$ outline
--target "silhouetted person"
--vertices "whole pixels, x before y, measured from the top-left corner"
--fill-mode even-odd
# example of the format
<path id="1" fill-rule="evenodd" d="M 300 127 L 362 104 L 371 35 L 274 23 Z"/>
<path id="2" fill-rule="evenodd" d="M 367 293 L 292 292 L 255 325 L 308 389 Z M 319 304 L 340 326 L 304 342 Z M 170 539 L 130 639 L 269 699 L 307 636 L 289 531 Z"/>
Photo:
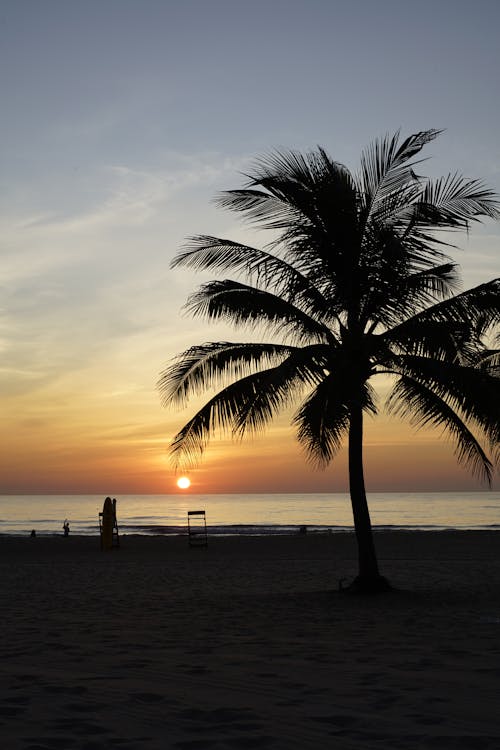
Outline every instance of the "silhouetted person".
<path id="1" fill-rule="evenodd" d="M 36 533 L 35 529 L 32 529 L 30 535 L 30 537 L 34 538 L 35 536 L 36 538 Z"/>
<path id="2" fill-rule="evenodd" d="M 66 518 L 63 524 L 64 535 L 65 537 L 69 536 L 70 526 L 69 528 L 69 523 L 67 519 Z"/>

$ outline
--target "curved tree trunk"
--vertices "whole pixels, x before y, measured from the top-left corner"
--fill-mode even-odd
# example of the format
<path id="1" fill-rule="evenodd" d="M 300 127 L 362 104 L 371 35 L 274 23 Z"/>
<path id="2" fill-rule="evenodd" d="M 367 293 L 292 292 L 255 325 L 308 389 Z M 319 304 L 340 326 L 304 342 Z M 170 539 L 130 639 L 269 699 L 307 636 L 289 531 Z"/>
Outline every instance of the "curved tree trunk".
<path id="1" fill-rule="evenodd" d="M 363 415 L 361 406 L 356 405 L 351 408 L 349 435 L 349 475 L 350 493 L 358 551 L 359 572 L 357 577 L 351 585 L 350 590 L 371 592 L 385 590 L 390 587 L 386 579 L 381 576 L 379 572 L 373 537 L 372 529 L 365 488 L 363 462 Z"/>

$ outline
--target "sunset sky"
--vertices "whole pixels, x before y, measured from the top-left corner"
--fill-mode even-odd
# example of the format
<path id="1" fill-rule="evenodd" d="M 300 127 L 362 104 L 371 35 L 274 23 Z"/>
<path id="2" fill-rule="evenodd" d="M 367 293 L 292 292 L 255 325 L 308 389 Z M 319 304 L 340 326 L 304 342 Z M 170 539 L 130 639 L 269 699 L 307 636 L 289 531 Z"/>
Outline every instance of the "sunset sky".
<path id="1" fill-rule="evenodd" d="M 194 410 L 168 411 L 161 407 L 155 381 L 174 355 L 193 344 L 225 338 L 242 339 L 244 334 L 187 318 L 181 311 L 187 296 L 205 278 L 183 270 L 169 271 L 170 262 L 188 234 L 215 234 L 262 245 L 262 239 L 211 202 L 218 190 L 240 187 L 254 159 L 277 147 L 307 149 L 320 144 L 337 160 L 356 170 L 362 148 L 374 138 L 401 128 L 402 136 L 432 127 L 447 130 L 425 150 L 429 159 L 419 171 L 434 176 L 454 171 L 480 178 L 500 193 L 500 139 L 499 52 L 500 4 L 495 0 L 424 0 L 417 4 L 403 0 L 93 0 L 4 0 L 0 3 L 1 157 L 0 370 L 1 417 L 0 493 L 168 493 L 178 491 L 167 451 L 170 440 Z M 323 473 L 308 467 L 285 417 L 254 440 L 235 444 L 226 438 L 214 441 L 201 465 L 190 474 L 194 492 L 346 491 L 347 485 L 345 453 Z M 484 489 L 455 462 L 452 448 L 435 432 L 416 432 L 382 413 L 366 427 L 366 478 L 369 491 Z M 500 226 L 488 221 L 457 240 L 465 288 L 500 276 Z"/>

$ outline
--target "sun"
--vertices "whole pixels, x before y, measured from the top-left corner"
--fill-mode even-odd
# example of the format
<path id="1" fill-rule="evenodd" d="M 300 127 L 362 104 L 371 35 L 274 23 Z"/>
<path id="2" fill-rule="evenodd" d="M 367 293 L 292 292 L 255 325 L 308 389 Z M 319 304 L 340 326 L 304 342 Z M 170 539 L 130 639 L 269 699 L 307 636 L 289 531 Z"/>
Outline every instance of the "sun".
<path id="1" fill-rule="evenodd" d="M 185 476 L 181 476 L 177 481 L 177 486 L 181 489 L 186 489 L 190 487 L 191 483 L 191 482 L 189 478 Z"/>

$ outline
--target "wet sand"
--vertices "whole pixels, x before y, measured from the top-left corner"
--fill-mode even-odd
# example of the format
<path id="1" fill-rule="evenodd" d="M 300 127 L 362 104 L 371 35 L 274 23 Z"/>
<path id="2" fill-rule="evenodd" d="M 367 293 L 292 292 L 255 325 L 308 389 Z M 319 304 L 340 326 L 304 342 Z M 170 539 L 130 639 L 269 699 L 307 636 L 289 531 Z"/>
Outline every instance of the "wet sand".
<path id="1" fill-rule="evenodd" d="M 208 549 L 189 549 L 186 538 L 123 537 L 120 549 L 101 553 L 98 538 L 0 538 L 1 623 L 0 734 L 4 750 L 89 750 L 121 748 L 125 750 L 267 748 L 273 749 L 373 748 L 497 750 L 500 745 L 498 690 L 500 671 L 500 532 L 386 532 L 375 534 L 381 569 L 398 590 L 365 599 L 337 593 L 339 579 L 351 579 L 356 573 L 356 545 L 352 534 L 210 539 Z"/>

